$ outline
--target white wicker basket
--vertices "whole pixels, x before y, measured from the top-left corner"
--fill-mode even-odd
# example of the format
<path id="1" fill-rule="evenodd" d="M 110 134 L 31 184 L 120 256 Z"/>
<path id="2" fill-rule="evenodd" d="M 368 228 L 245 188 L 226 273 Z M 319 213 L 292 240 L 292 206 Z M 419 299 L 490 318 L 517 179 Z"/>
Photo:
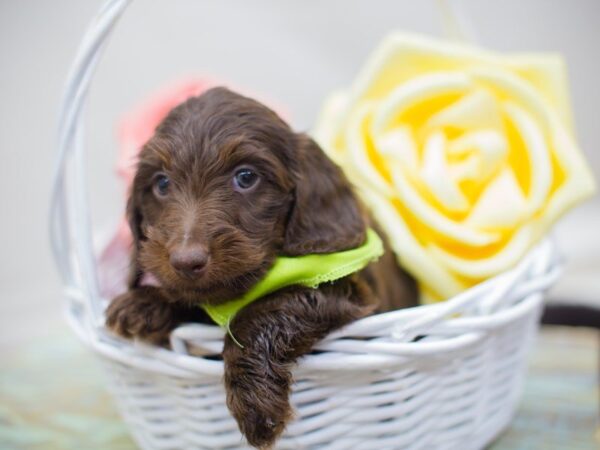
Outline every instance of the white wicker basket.
<path id="1" fill-rule="evenodd" d="M 559 275 L 560 269 L 553 246 L 547 241 L 538 246 L 515 268 L 444 303 L 376 315 L 357 321 L 317 344 L 318 353 L 304 357 L 294 371 L 295 381 L 292 397 L 297 416 L 276 448 L 363 449 L 479 449 L 485 447 L 510 421 L 518 401 L 528 353 L 537 330 L 543 292 Z M 51 214 L 51 232 L 56 260 L 66 286 L 68 320 L 77 335 L 106 361 L 112 391 L 137 443 L 144 449 L 224 449 L 247 448 L 225 405 L 222 361 L 192 356 L 187 353 L 191 345 L 216 353 L 222 348 L 223 332 L 217 327 L 197 324 L 183 326 L 171 333 L 172 351 L 116 339 L 103 328 L 106 300 L 101 298 L 97 277 L 85 182 L 82 131 L 83 106 L 94 69 L 107 36 L 129 0 L 110 0 L 105 4 L 84 39 L 68 81 L 59 123 L 59 152 Z"/>

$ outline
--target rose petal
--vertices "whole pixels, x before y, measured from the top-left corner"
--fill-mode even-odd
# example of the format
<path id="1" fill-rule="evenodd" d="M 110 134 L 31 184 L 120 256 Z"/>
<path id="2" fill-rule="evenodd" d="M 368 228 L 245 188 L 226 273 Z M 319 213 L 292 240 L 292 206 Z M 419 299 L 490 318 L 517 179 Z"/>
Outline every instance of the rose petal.
<path id="1" fill-rule="evenodd" d="M 524 255 L 531 245 L 535 235 L 534 230 L 532 225 L 527 225 L 517 230 L 511 240 L 498 252 L 491 257 L 487 258 L 471 259 L 462 258 L 458 255 L 449 253 L 434 244 L 428 245 L 428 250 L 432 256 L 444 264 L 444 266 L 453 272 L 463 277 L 475 279 L 481 279 L 493 276 L 514 266 Z"/>
<path id="2" fill-rule="evenodd" d="M 463 212 L 467 211 L 470 205 L 467 199 L 452 178 L 448 176 L 450 172 L 447 164 L 445 154 L 446 140 L 443 132 L 436 132 L 428 138 L 425 145 L 421 173 L 422 180 L 439 203 L 447 210 L 454 212 Z"/>
<path id="3" fill-rule="evenodd" d="M 345 151 L 343 147 L 336 145 L 338 140 L 337 138 L 340 134 L 340 129 L 344 124 L 343 120 L 344 114 L 347 109 L 348 95 L 342 91 L 338 91 L 328 96 L 325 100 L 317 121 L 317 125 L 312 133 L 313 137 L 328 155 L 338 164 L 342 164 L 345 159 Z"/>
<path id="4" fill-rule="evenodd" d="M 363 104 L 350 116 L 346 132 L 346 143 L 348 150 L 349 159 L 355 170 L 361 177 L 364 182 L 388 196 L 392 195 L 391 187 L 370 158 L 365 139 L 367 136 L 368 125 L 367 120 L 371 113 L 373 104 L 367 102 Z"/>
<path id="5" fill-rule="evenodd" d="M 388 237 L 391 248 L 398 256 L 401 264 L 420 281 L 423 287 L 437 299 L 448 298 L 460 292 L 465 289 L 465 285 L 456 280 L 452 275 L 434 260 L 430 256 L 416 239 L 402 218 L 397 212 L 390 201 L 374 192 L 364 190 L 361 194 L 366 204 L 370 205 L 377 221 L 382 227 Z"/>
<path id="6" fill-rule="evenodd" d="M 381 136 L 375 137 L 375 144 L 379 152 L 387 161 L 400 163 L 406 169 L 412 171 L 418 170 L 418 153 L 416 143 L 409 127 L 400 127 L 399 129 L 388 132 Z"/>
<path id="7" fill-rule="evenodd" d="M 508 101 L 504 103 L 504 110 L 519 132 L 524 144 L 527 154 L 522 156 L 529 158 L 530 176 L 531 181 L 529 191 L 527 194 L 529 206 L 531 213 L 538 211 L 546 201 L 552 184 L 552 169 L 550 158 L 549 150 L 543 134 L 529 114 L 514 103 Z"/>
<path id="8" fill-rule="evenodd" d="M 482 128 L 500 129 L 502 126 L 502 118 L 498 109 L 497 102 L 495 98 L 485 89 L 477 89 L 433 115 L 426 123 L 426 128 L 449 127 L 457 128 L 461 130 L 476 130 Z"/>
<path id="9" fill-rule="evenodd" d="M 508 144 L 505 137 L 495 130 L 485 129 L 465 133 L 464 135 L 450 143 L 448 149 L 448 154 L 452 156 L 461 155 L 470 151 L 477 151 L 479 158 L 479 164 L 477 176 L 475 177 L 469 172 L 470 178 L 476 178 L 482 182 L 498 169 L 498 165 L 506 156 L 508 152 Z"/>
<path id="10" fill-rule="evenodd" d="M 530 215 L 528 213 L 529 210 L 526 198 L 525 198 L 513 173 L 510 169 L 506 168 L 486 186 L 486 187 L 464 222 L 475 228 L 488 229 L 494 230 L 501 229 L 510 229 L 515 227 Z"/>
<path id="11" fill-rule="evenodd" d="M 363 101 L 385 98 L 394 89 L 412 79 L 436 72 L 464 72 L 465 67 L 469 67 L 473 65 L 492 65 L 496 66 L 502 64 L 502 60 L 490 52 L 482 51 L 479 47 L 434 39 L 411 33 L 394 32 L 386 37 L 369 58 L 361 71 L 358 75 L 352 89 L 351 103 L 355 104 Z"/>
<path id="12" fill-rule="evenodd" d="M 392 169 L 392 176 L 398 197 L 413 214 L 419 220 L 428 227 L 458 242 L 472 246 L 486 246 L 498 240 L 501 236 L 497 233 L 476 230 L 447 218 L 423 199 L 421 195 L 416 191 L 408 180 L 406 174 L 400 166 Z"/>
<path id="13" fill-rule="evenodd" d="M 546 207 L 545 213 L 540 219 L 542 226 L 539 228 L 541 233 L 545 232 L 557 219 L 569 209 L 591 196 L 595 191 L 595 182 L 591 171 L 589 167 L 585 162 L 581 153 L 576 144 L 571 137 L 558 121 L 554 121 L 552 140 L 554 151 L 557 160 L 565 175 L 563 183 L 555 190 Z"/>
<path id="14" fill-rule="evenodd" d="M 465 93 L 471 86 L 472 84 L 468 76 L 462 73 L 452 72 L 440 72 L 426 75 L 407 82 L 399 86 L 390 93 L 389 96 L 382 100 L 377 109 L 373 120 L 372 131 L 375 135 L 384 131 L 388 124 L 394 119 L 413 106 L 417 104 L 433 98 L 438 98 L 445 95 Z"/>
<path id="15" fill-rule="evenodd" d="M 570 104 L 569 91 L 567 79 L 567 70 L 564 59 L 560 55 L 552 54 L 514 54 L 504 58 L 506 66 L 511 68 L 517 75 L 520 78 L 527 80 L 550 105 L 559 116 L 561 123 L 565 124 L 569 132 L 573 134 L 573 118 Z"/>
<path id="16" fill-rule="evenodd" d="M 468 181 L 475 181 L 481 178 L 482 165 L 480 156 L 477 153 L 473 152 L 466 158 L 458 162 L 454 162 L 448 166 L 449 174 L 453 179 L 459 182 Z"/>
<path id="17" fill-rule="evenodd" d="M 499 99 L 508 99 L 527 111 L 535 122 L 539 123 L 542 128 L 547 129 L 550 124 L 550 115 L 551 108 L 544 98 L 540 96 L 533 86 L 518 78 L 515 74 L 503 69 L 490 67 L 477 67 L 468 71 L 477 84 L 484 86 L 496 93 Z"/>

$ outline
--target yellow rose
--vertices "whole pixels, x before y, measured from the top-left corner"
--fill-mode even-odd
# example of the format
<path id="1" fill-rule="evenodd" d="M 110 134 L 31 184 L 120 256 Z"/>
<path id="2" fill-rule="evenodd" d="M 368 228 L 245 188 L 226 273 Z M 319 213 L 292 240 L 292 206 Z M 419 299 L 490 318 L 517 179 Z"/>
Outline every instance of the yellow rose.
<path id="1" fill-rule="evenodd" d="M 436 301 L 452 296 L 515 265 L 565 211 L 593 193 L 594 183 L 591 173 L 575 141 L 569 105 L 565 65 L 560 57 L 546 54 L 500 55 L 474 47 L 405 34 L 392 34 L 375 51 L 349 91 L 335 94 L 326 102 L 315 131 L 316 138 L 334 161 L 342 166 L 384 229 L 402 263 L 420 283 L 423 301 Z"/>

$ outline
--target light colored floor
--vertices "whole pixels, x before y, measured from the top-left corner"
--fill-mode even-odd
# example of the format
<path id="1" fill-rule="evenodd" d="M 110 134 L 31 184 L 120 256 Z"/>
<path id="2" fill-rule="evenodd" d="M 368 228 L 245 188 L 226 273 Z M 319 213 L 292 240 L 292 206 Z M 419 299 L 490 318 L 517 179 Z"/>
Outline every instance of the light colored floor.
<path id="1" fill-rule="evenodd" d="M 568 328 L 564 327 L 545 327 L 541 333 L 536 350 L 531 357 L 528 377 L 525 384 L 523 397 L 516 417 L 507 431 L 490 450 L 560 450 L 588 450 L 600 448 L 600 412 L 598 404 L 599 392 L 599 381 L 598 374 L 600 350 L 600 332 L 593 330 Z"/>

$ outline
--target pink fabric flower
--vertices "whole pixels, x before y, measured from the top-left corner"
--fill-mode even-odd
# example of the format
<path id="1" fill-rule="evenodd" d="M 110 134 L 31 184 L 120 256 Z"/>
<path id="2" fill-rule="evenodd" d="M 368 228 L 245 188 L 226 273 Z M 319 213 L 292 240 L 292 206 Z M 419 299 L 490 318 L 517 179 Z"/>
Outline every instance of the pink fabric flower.
<path id="1" fill-rule="evenodd" d="M 120 122 L 118 135 L 119 141 L 119 152 L 116 170 L 129 188 L 135 173 L 135 166 L 139 152 L 143 146 L 152 136 L 157 126 L 166 116 L 171 109 L 191 97 L 196 96 L 213 87 L 220 84 L 209 78 L 191 78 L 170 84 L 153 94 L 125 115 Z"/>

